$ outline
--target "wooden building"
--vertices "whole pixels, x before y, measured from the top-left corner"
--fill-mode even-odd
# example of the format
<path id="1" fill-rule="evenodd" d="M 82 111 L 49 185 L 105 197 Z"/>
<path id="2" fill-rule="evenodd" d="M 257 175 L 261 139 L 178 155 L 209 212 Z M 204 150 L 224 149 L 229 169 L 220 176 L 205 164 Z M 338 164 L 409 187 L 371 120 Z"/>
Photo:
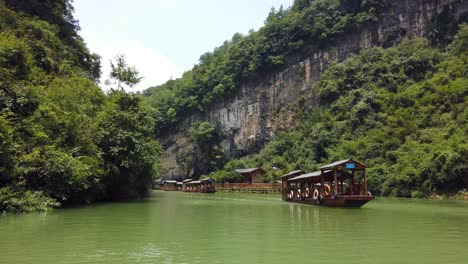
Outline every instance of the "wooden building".
<path id="1" fill-rule="evenodd" d="M 283 200 L 294 202 L 331 206 L 360 207 L 374 198 L 371 193 L 367 191 L 367 185 L 366 166 L 351 159 L 340 161 L 321 167 L 319 171 L 314 172 L 292 177 L 288 175 L 283 176 L 285 183 L 282 193 Z"/>
<path id="2" fill-rule="evenodd" d="M 263 176 L 265 173 L 266 172 L 262 169 L 260 168 L 249 168 L 245 169 L 236 169 L 235 172 L 241 174 L 243 177 L 241 183 L 247 183 L 251 184 L 260 183 L 264 183 L 264 179 Z"/>

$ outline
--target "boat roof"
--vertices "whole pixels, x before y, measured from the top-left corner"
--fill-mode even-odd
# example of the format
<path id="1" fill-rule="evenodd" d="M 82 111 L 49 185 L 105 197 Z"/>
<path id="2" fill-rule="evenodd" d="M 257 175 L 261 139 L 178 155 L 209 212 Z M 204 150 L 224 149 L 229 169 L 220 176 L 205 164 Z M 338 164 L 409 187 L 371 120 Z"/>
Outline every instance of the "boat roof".
<path id="1" fill-rule="evenodd" d="M 298 174 L 302 174 L 303 171 L 301 170 L 295 170 L 297 171 L 293 171 L 286 174 L 281 177 L 282 178 L 287 177 Z"/>
<path id="2" fill-rule="evenodd" d="M 177 182 L 177 185 L 182 185 L 184 183 L 180 182 Z"/>
<path id="3" fill-rule="evenodd" d="M 190 181 L 192 182 L 188 182 L 188 184 L 199 184 L 202 182 L 200 181 Z"/>
<path id="4" fill-rule="evenodd" d="M 251 173 L 255 171 L 260 170 L 264 171 L 260 168 L 247 168 L 245 169 L 237 169 L 234 171 L 240 174 L 249 173 Z"/>
<path id="5" fill-rule="evenodd" d="M 181 182 L 186 183 L 192 181 L 192 179 L 186 179 Z"/>
<path id="6" fill-rule="evenodd" d="M 166 180 L 165 183 L 177 183 L 177 181 L 173 180 Z"/>
<path id="7" fill-rule="evenodd" d="M 303 179 L 309 178 L 316 177 L 320 176 L 322 172 L 320 171 L 314 171 L 316 172 L 306 173 L 308 174 L 303 174 L 293 178 L 292 178 L 287 181 L 293 181 Z M 324 170 L 324 174 L 328 173 L 331 171 L 329 170 L 325 171 Z"/>
<path id="8" fill-rule="evenodd" d="M 207 182 L 205 181 L 211 182 L 214 180 L 210 178 L 203 178 L 205 179 L 201 179 L 201 182 Z"/>
<path id="9" fill-rule="evenodd" d="M 347 164 L 353 164 L 355 165 L 355 169 L 363 169 L 367 167 L 363 164 L 356 161 L 352 159 L 345 159 L 347 160 L 342 160 L 334 162 L 330 164 L 320 167 L 321 170 L 332 170 L 337 167 L 347 166 L 345 165 Z"/>

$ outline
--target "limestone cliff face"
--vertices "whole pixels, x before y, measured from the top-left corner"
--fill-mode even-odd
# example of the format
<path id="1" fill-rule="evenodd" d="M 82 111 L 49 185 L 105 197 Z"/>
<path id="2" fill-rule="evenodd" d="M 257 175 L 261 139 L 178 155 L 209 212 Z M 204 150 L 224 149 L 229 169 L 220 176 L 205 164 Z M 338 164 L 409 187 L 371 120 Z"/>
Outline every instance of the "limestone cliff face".
<path id="1" fill-rule="evenodd" d="M 177 177 L 194 171 L 182 169 L 181 163 L 196 152 L 188 131 L 195 121 L 209 121 L 217 126 L 222 135 L 221 147 L 227 158 L 233 158 L 257 151 L 266 143 L 272 139 L 277 132 L 287 130 L 295 125 L 294 113 L 299 98 L 305 98 L 305 103 L 315 105 L 312 86 L 331 62 L 342 61 L 352 54 L 362 49 L 377 46 L 387 47 L 396 44 L 406 37 L 426 36 L 429 32 L 432 22 L 436 16 L 443 16 L 455 21 L 466 20 L 468 13 L 468 0 L 395 0 L 393 7 L 380 17 L 378 22 L 359 27 L 355 31 L 344 34 L 337 39 L 332 46 L 324 48 L 309 47 L 308 50 L 290 60 L 286 69 L 280 72 L 273 73 L 256 82 L 246 83 L 232 96 L 216 103 L 204 112 L 194 112 L 182 119 L 177 126 L 163 132 L 160 137 L 160 141 L 166 151 L 162 161 L 165 177 Z"/>

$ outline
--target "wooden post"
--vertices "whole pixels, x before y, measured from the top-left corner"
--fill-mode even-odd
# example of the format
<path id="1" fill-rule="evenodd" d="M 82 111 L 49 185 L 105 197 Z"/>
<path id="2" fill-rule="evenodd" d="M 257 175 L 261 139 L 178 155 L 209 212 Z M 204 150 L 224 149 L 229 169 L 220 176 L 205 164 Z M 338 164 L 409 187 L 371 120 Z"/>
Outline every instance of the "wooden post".
<path id="1" fill-rule="evenodd" d="M 321 170 L 321 194 L 324 195 L 324 183 L 323 170 Z"/>
<path id="2" fill-rule="evenodd" d="M 334 176 L 335 188 L 334 188 L 336 193 L 338 193 L 338 187 L 337 172 L 335 167 L 333 171 L 334 172 Z"/>
<path id="3" fill-rule="evenodd" d="M 354 195 L 355 184 L 354 179 L 355 175 L 355 171 L 353 169 L 352 171 L 351 186 L 351 195 Z"/>
<path id="4" fill-rule="evenodd" d="M 341 184 L 340 188 L 341 190 L 340 191 L 342 196 L 343 194 L 343 176 L 341 179 Z"/>
<path id="5" fill-rule="evenodd" d="M 364 182 L 364 195 L 367 195 L 368 191 L 367 190 L 367 184 L 366 173 L 366 169 L 363 170 Z"/>

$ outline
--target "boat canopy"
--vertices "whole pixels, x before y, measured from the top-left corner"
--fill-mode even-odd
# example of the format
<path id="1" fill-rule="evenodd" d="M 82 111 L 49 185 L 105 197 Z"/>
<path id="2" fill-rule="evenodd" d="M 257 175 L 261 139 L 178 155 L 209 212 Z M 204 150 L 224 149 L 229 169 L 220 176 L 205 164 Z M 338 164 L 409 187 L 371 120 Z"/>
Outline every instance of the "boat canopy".
<path id="1" fill-rule="evenodd" d="M 178 182 L 174 180 L 166 180 L 165 183 L 174 184 L 176 184 Z"/>
<path id="2" fill-rule="evenodd" d="M 186 183 L 188 184 L 199 184 L 202 182 L 200 181 L 192 181 L 190 182 Z"/>
<path id="3" fill-rule="evenodd" d="M 252 173 L 256 171 L 262 171 L 263 173 L 263 169 L 259 168 L 247 168 L 245 169 L 236 169 L 235 172 L 241 174 L 247 174 Z"/>
<path id="4" fill-rule="evenodd" d="M 347 160 L 343 160 L 332 163 L 319 168 L 321 171 L 328 170 L 334 170 L 334 169 L 339 167 L 339 168 L 355 170 L 362 170 L 366 168 L 366 166 L 352 159 L 345 159 Z"/>
<path id="5" fill-rule="evenodd" d="M 316 177 L 319 177 L 321 175 L 321 171 L 314 171 L 316 172 L 306 173 L 308 174 L 303 174 L 299 176 L 290 179 L 287 181 L 294 181 L 304 179 Z M 329 171 L 325 171 L 327 172 L 323 172 L 326 173 L 331 172 Z"/>
<path id="6" fill-rule="evenodd" d="M 316 182 L 317 181 L 323 176 L 324 180 L 330 181 L 329 180 L 334 180 L 334 172 L 331 170 L 327 170 L 325 171 L 317 171 L 305 174 L 300 175 L 296 177 L 286 180 L 290 182 L 305 180 L 310 179 L 311 179 Z M 352 177 L 352 176 L 353 175 L 346 171 L 337 171 L 336 174 L 337 174 L 337 178 L 344 179 L 348 179 Z"/>
<path id="7" fill-rule="evenodd" d="M 304 172 L 301 170 L 295 170 L 297 171 L 293 171 L 286 174 L 281 177 L 282 178 L 284 178 L 288 177 L 302 174 Z"/>
<path id="8" fill-rule="evenodd" d="M 205 179 L 201 179 L 201 182 L 205 183 L 204 182 L 212 183 L 213 181 L 213 179 L 209 178 L 203 178 Z"/>

